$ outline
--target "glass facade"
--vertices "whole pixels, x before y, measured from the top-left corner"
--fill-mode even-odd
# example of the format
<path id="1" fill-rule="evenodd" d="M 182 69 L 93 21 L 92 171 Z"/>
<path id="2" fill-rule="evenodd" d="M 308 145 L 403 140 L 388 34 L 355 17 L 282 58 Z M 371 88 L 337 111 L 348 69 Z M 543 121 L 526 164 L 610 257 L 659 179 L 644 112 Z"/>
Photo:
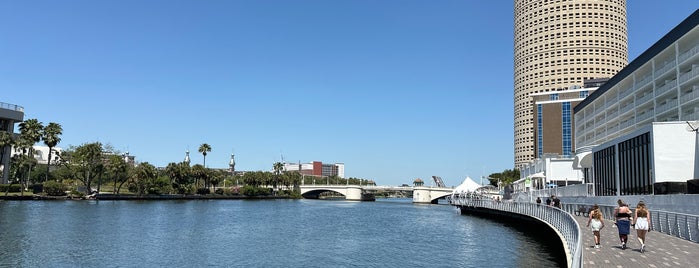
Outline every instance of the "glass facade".
<path id="1" fill-rule="evenodd" d="M 651 172 L 650 151 L 650 134 L 646 133 L 625 141 L 618 144 L 619 156 L 620 195 L 630 195 L 653 194 L 653 184 Z"/>
<path id="2" fill-rule="evenodd" d="M 611 146 L 594 153 L 594 180 L 595 194 L 598 196 L 615 196 L 617 191 L 615 171 L 616 169 L 615 152 L 615 146 Z"/>
<path id="3" fill-rule="evenodd" d="M 571 120 L 572 116 L 571 103 L 569 102 L 563 102 L 562 105 L 562 154 L 566 156 L 571 155 L 572 151 L 572 127 Z"/>
<path id="4" fill-rule="evenodd" d="M 542 104 L 537 104 L 537 149 L 536 147 L 537 153 L 537 157 L 541 157 L 543 154 L 543 109 Z"/>
<path id="5" fill-rule="evenodd" d="M 650 133 L 645 133 L 601 150 L 594 153 L 594 165 L 595 185 L 596 196 L 609 196 L 616 195 L 617 189 L 620 195 L 641 195 L 653 193 L 653 183 L 651 162 L 650 147 L 651 146 Z M 617 167 L 619 177 L 617 185 Z"/>

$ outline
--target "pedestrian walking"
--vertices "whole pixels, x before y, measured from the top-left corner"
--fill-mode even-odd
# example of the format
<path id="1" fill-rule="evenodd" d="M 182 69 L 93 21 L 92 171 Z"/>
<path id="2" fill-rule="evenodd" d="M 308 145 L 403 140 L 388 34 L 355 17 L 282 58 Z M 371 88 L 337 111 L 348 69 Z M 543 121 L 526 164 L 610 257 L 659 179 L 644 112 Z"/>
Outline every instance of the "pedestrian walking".
<path id="1" fill-rule="evenodd" d="M 556 196 L 553 196 L 553 201 L 552 199 L 553 205 L 553 206 L 558 208 L 561 209 L 561 203 L 560 199 Z"/>
<path id="2" fill-rule="evenodd" d="M 649 219 L 650 217 L 650 213 L 646 207 L 645 203 L 641 200 L 637 205 L 636 209 L 634 213 L 634 219 L 632 224 L 636 230 L 637 234 L 637 238 L 641 245 L 640 250 L 642 254 L 645 250 L 645 241 L 646 243 L 645 237 L 647 233 L 651 228 Z"/>
<path id="3" fill-rule="evenodd" d="M 546 201 L 545 201 L 547 206 L 550 206 L 552 201 L 550 197 L 547 197 Z M 552 195 L 551 197 L 553 197 Z"/>
<path id="4" fill-rule="evenodd" d="M 603 216 L 597 204 L 593 205 L 589 214 L 589 218 L 587 223 L 587 227 L 591 227 L 593 234 L 595 243 L 594 248 L 600 248 L 600 232 L 603 227 L 604 229 L 604 221 Z"/>
<path id="5" fill-rule="evenodd" d="M 618 206 L 614 211 L 615 223 L 618 229 L 619 238 L 621 243 L 621 248 L 626 250 L 628 239 L 628 235 L 630 232 L 631 211 L 626 203 L 625 204 L 620 198 L 617 202 Z"/>
<path id="6" fill-rule="evenodd" d="M 537 205 L 540 205 L 541 203 L 542 202 L 540 197 L 537 197 L 536 202 Z"/>

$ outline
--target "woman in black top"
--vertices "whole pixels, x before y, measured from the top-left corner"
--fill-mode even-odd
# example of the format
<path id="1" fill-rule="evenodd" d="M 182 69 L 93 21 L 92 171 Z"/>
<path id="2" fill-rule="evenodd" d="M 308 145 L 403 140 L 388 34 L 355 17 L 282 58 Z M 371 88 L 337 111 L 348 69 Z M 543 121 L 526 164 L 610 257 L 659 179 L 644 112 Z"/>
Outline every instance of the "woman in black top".
<path id="1" fill-rule="evenodd" d="M 626 244 L 628 239 L 628 235 L 630 232 L 630 227 L 631 211 L 628 206 L 628 205 L 624 203 L 620 198 L 617 202 L 618 206 L 614 211 L 615 223 L 618 229 L 621 246 L 622 249 L 626 249 Z"/>

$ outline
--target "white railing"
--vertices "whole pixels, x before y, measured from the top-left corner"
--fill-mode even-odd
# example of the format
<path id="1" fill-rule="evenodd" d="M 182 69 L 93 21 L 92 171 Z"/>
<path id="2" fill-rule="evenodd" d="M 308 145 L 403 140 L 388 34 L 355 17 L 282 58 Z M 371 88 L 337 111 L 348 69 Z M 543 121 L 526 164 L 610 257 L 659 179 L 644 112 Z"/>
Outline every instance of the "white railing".
<path id="1" fill-rule="evenodd" d="M 689 80 L 698 75 L 699 75 L 699 68 L 695 67 L 693 67 L 691 71 L 681 74 L 680 73 L 679 79 L 679 83 L 683 83 Z"/>
<path id="2" fill-rule="evenodd" d="M 24 111 L 24 107 L 17 105 L 1 102 L 0 103 L 0 108 L 17 111 L 22 112 Z"/>
<path id="3" fill-rule="evenodd" d="M 637 89 L 649 83 L 653 79 L 652 75 L 648 75 L 640 80 L 639 82 L 635 84 L 635 88 Z"/>
<path id="4" fill-rule="evenodd" d="M 636 100 L 636 105 L 639 106 L 647 102 L 652 99 L 653 99 L 654 95 L 652 92 L 649 93 Z"/>
<path id="5" fill-rule="evenodd" d="M 622 99 L 628 96 L 633 92 L 634 88 L 632 87 L 626 89 L 621 91 L 619 95 Z"/>
<path id="6" fill-rule="evenodd" d="M 677 106 L 677 100 L 675 99 L 673 100 L 671 100 L 664 104 L 657 106 L 655 110 L 657 115 L 668 110 L 672 108 L 676 108 Z"/>
<path id="7" fill-rule="evenodd" d="M 660 95 L 672 89 L 677 85 L 677 81 L 675 80 L 673 80 L 661 86 L 656 89 L 656 95 Z"/>
<path id="8" fill-rule="evenodd" d="M 624 106 L 620 109 L 620 113 L 625 113 L 629 111 L 634 107 L 633 103 L 630 103 Z"/>
<path id="9" fill-rule="evenodd" d="M 624 129 L 631 126 L 635 124 L 635 121 L 632 119 L 625 121 L 619 124 L 620 128 L 620 129 Z"/>
<path id="10" fill-rule="evenodd" d="M 648 111 L 644 113 L 636 116 L 636 122 L 641 122 L 645 120 L 654 116 L 654 115 L 653 111 Z"/>
<path id="11" fill-rule="evenodd" d="M 680 54 L 679 58 L 679 62 L 681 62 L 681 63 L 690 58 L 699 52 L 699 44 L 697 45 L 687 51 Z"/>
<path id="12" fill-rule="evenodd" d="M 690 93 L 683 95 L 680 98 L 680 103 L 683 104 L 684 104 L 692 100 L 699 98 L 699 90 L 695 90 Z"/>
<path id="13" fill-rule="evenodd" d="M 466 209 L 471 208 L 484 208 L 492 210 L 503 211 L 516 214 L 525 215 L 546 223 L 555 228 L 562 237 L 563 242 L 569 250 L 566 253 L 568 267 L 578 268 L 582 266 L 583 259 L 582 240 L 582 233 L 579 224 L 571 214 L 563 210 L 554 207 L 525 202 L 505 202 L 495 201 L 488 199 L 479 199 L 467 196 L 452 196 L 450 201 L 451 205 Z"/>
<path id="14" fill-rule="evenodd" d="M 699 215 L 695 215 L 663 211 L 657 211 L 650 209 L 651 230 L 670 235 L 695 242 L 699 242 Z M 605 219 L 613 219 L 613 212 L 616 206 L 603 205 L 599 205 L 601 211 Z M 592 204 L 564 203 L 562 208 L 570 213 L 583 206 L 588 207 Z"/>
<path id="15" fill-rule="evenodd" d="M 675 60 L 665 63 L 666 64 L 659 68 L 658 68 L 656 72 L 654 73 L 655 77 L 658 77 L 671 69 L 676 66 L 675 63 L 676 63 Z"/>

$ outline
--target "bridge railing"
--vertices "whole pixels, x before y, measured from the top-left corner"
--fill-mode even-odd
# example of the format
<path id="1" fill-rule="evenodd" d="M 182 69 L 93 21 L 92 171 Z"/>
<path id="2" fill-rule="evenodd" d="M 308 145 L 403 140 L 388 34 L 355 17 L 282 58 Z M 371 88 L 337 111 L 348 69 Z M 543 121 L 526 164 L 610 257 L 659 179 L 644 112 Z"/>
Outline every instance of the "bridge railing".
<path id="1" fill-rule="evenodd" d="M 696 215 L 680 213 L 664 211 L 650 210 L 651 230 L 678 237 L 684 239 L 699 243 L 699 215 Z M 603 205 L 599 205 L 600 209 L 604 218 L 613 222 L 613 213 L 616 206 Z M 571 213 L 580 207 L 584 206 L 590 208 L 590 204 L 582 204 L 570 203 L 568 204 L 563 204 L 563 209 Z"/>
<path id="2" fill-rule="evenodd" d="M 582 233 L 579 224 L 571 214 L 563 210 L 549 206 L 543 205 L 538 205 L 534 203 L 496 201 L 489 199 L 481 199 L 471 198 L 464 196 L 455 196 L 449 199 L 452 205 L 460 207 L 476 207 L 509 212 L 529 216 L 547 223 L 554 228 L 561 235 L 568 250 L 566 253 L 567 257 L 568 267 L 578 268 L 582 266 L 583 257 L 582 238 Z"/>

